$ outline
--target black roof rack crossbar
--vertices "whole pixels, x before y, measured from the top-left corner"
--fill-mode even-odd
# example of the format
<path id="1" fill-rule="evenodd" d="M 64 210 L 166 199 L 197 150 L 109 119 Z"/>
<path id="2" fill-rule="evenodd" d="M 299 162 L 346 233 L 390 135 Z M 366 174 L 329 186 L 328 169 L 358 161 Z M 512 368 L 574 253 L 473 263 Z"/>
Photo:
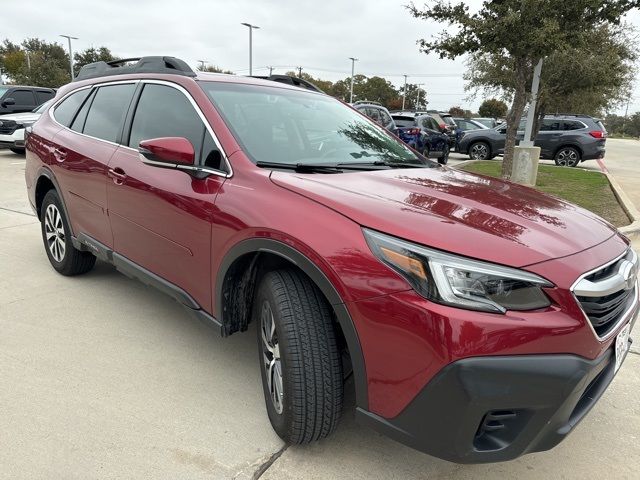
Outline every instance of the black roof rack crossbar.
<path id="1" fill-rule="evenodd" d="M 264 79 L 286 84 L 295 86 L 316 92 L 321 93 L 326 93 L 312 83 L 308 81 L 301 78 L 287 75 L 282 75 L 274 74 L 269 76 L 251 76 L 254 78 Z"/>
<path id="2" fill-rule="evenodd" d="M 195 77 L 196 73 L 184 61 L 174 57 L 166 56 L 146 56 L 148 57 L 130 58 L 107 62 L 101 61 L 85 65 L 80 70 L 74 81 L 78 81 L 93 78 L 97 78 L 105 76 L 140 73 L 174 74 Z M 132 62 L 136 63 L 128 65 Z"/>

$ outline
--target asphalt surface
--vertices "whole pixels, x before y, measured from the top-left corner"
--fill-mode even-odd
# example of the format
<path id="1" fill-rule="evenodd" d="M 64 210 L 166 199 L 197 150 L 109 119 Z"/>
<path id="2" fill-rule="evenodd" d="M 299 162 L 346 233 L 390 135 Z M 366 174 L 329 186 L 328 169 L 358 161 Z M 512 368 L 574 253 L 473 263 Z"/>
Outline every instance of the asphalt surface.
<path id="1" fill-rule="evenodd" d="M 353 395 L 348 393 L 344 416 L 336 433 L 326 440 L 306 447 L 286 447 L 270 428 L 261 394 L 255 330 L 225 339 L 187 315 L 179 305 L 162 294 L 125 277 L 103 262 L 85 276 L 68 278 L 56 274 L 48 263 L 40 236 L 39 225 L 27 203 L 24 183 L 24 159 L 7 151 L 0 151 L 0 479 L 213 479 L 414 479 L 437 478 L 464 479 L 508 478 L 529 479 L 640 479 L 640 354 L 630 354 L 614 382 L 590 414 L 566 441 L 550 452 L 535 454 L 502 464 L 467 466 L 455 465 L 411 450 L 354 423 Z M 640 152 L 640 144 L 608 140 L 611 154 L 605 163 L 611 171 L 628 169 L 629 157 Z M 630 170 L 637 175 L 640 169 L 631 163 Z"/>

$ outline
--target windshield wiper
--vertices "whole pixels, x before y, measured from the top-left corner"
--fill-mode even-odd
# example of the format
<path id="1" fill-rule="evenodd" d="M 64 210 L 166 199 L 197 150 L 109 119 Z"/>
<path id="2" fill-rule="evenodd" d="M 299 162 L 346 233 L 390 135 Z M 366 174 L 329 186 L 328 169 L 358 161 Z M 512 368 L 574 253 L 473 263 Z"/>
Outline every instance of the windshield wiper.
<path id="1" fill-rule="evenodd" d="M 365 167 L 369 166 L 378 167 L 401 168 L 425 168 L 429 166 L 425 164 L 421 164 L 411 163 L 400 161 L 391 161 L 377 160 L 372 162 L 346 163 L 339 163 L 337 164 L 340 168 L 349 166 L 360 167 Z"/>
<path id="2" fill-rule="evenodd" d="M 321 164 L 299 163 L 291 163 L 275 162 L 259 161 L 255 164 L 261 168 L 284 169 L 292 170 L 302 172 L 340 173 L 342 173 L 342 169 L 335 164 Z"/>

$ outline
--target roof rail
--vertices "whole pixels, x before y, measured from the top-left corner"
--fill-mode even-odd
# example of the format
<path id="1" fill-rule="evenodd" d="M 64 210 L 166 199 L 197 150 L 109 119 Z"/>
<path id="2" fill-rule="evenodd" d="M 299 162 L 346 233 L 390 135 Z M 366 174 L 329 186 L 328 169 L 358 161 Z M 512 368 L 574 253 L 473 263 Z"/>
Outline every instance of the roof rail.
<path id="1" fill-rule="evenodd" d="M 78 81 L 93 78 L 115 75 L 138 73 L 149 73 L 174 74 L 195 77 L 196 73 L 184 61 L 174 57 L 166 56 L 149 56 L 145 57 L 129 58 L 107 62 L 101 61 L 85 65 L 80 70 L 74 81 Z M 136 62 L 135 64 L 127 65 L 127 63 Z"/>
<path id="2" fill-rule="evenodd" d="M 309 90 L 321 93 L 326 93 L 312 83 L 308 81 L 301 78 L 287 75 L 274 74 L 269 76 L 250 76 L 253 78 L 264 79 L 286 84 L 295 86 Z"/>
<path id="3" fill-rule="evenodd" d="M 559 113 L 548 113 L 550 114 L 546 114 L 546 116 L 562 116 L 567 117 L 586 118 L 594 118 L 589 115 L 583 114 L 579 114 Z"/>

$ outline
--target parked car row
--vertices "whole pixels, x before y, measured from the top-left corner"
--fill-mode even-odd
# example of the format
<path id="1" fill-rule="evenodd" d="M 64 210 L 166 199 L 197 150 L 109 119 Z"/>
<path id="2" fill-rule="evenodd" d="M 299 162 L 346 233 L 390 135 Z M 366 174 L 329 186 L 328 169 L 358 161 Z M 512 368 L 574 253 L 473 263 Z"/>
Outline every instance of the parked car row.
<path id="1" fill-rule="evenodd" d="M 604 158 L 605 153 L 605 147 L 607 132 L 602 122 L 598 119 L 585 115 L 579 115 L 560 114 L 546 116 L 543 120 L 540 130 L 534 141 L 534 145 L 541 147 L 541 159 L 553 159 L 558 166 L 576 167 L 581 161 Z M 457 151 L 469 155 L 471 159 L 484 160 L 493 158 L 504 153 L 507 125 L 503 124 L 495 128 L 462 132 L 458 139 Z M 524 138 L 524 119 L 519 126 L 517 135 L 518 141 Z"/>

